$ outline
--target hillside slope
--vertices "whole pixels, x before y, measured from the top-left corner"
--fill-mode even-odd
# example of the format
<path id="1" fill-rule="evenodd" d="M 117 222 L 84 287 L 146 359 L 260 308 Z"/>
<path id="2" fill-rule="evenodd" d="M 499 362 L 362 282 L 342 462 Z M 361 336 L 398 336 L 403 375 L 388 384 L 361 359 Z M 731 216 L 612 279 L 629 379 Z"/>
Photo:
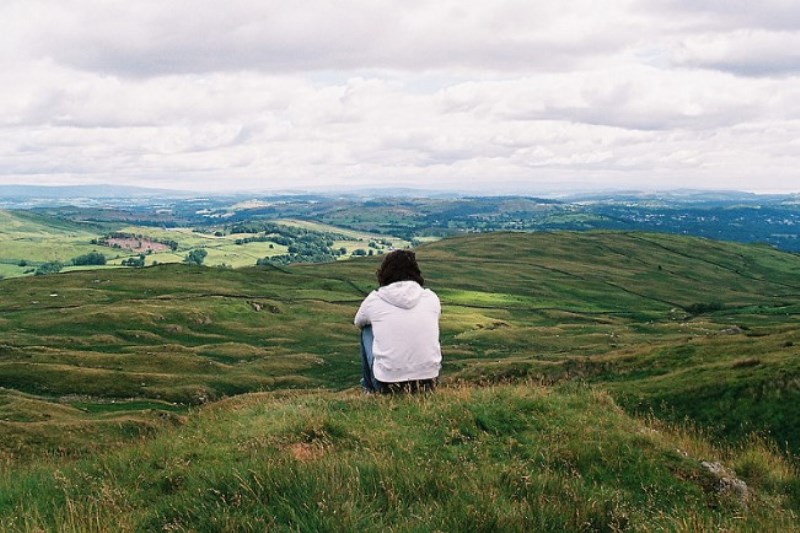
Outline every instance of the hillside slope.
<path id="1" fill-rule="evenodd" d="M 0 529 L 7 531 L 55 530 L 62 531 L 387 531 L 663 531 L 796 531 L 800 486 L 796 472 L 778 456 L 756 444 L 743 451 L 721 451 L 686 433 L 680 433 L 626 416 L 605 393 L 578 387 L 551 389 L 526 384 L 483 387 L 457 386 L 421 396 L 373 397 L 354 392 L 288 392 L 249 394 L 209 406 L 191 415 L 184 426 L 118 451 L 72 463 L 48 461 L 35 467 L 0 469 Z M 719 461 L 749 476 L 745 492 L 702 466 L 701 461 Z"/>
<path id="2" fill-rule="evenodd" d="M 32 271 L 32 266 L 50 261 L 59 260 L 65 261 L 73 257 L 91 252 L 94 248 L 89 241 L 97 235 L 97 226 L 53 219 L 27 212 L 0 210 L 0 279 L 4 277 L 21 276 L 27 271 Z"/>
<path id="3" fill-rule="evenodd" d="M 781 446 L 800 453 L 799 386 L 800 257 L 766 248 L 666 235 L 603 232 L 599 233 L 485 234 L 445 240 L 417 249 L 427 282 L 441 297 L 445 380 L 481 383 L 522 380 L 550 383 L 579 379 L 607 388 L 625 408 L 676 420 L 689 416 L 719 437 L 740 440 L 753 431 L 766 433 Z M 77 455 L 172 423 L 192 405 L 251 391 L 319 387 L 342 389 L 356 385 L 359 371 L 357 338 L 350 321 L 359 302 L 373 286 L 377 257 L 361 260 L 289 268 L 215 269 L 172 264 L 137 270 L 103 270 L 0 281 L 0 454 L 13 460 L 43 452 Z"/>

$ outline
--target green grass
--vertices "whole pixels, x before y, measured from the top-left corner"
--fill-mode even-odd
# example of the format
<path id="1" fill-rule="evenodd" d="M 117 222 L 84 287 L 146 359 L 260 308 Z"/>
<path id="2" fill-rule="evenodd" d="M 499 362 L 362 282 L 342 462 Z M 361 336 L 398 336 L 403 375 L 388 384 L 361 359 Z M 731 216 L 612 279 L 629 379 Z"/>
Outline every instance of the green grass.
<path id="1" fill-rule="evenodd" d="M 636 530 L 791 530 L 800 500 L 797 466 L 800 389 L 800 257 L 765 248 L 668 235 L 599 232 L 474 235 L 428 243 L 416 250 L 428 285 L 442 298 L 443 390 L 431 399 L 362 398 L 351 391 L 359 376 L 357 332 L 350 322 L 359 303 L 372 287 L 379 257 L 285 268 L 221 269 L 172 264 L 142 269 L 87 270 L 0 282 L 0 462 L 8 466 L 0 494 L 22 475 L 27 480 L 0 505 L 20 519 L 3 525 L 10 529 L 91 529 L 86 521 L 119 513 L 123 529 L 154 529 L 174 522 L 177 530 L 232 528 L 338 529 L 371 525 L 421 530 L 462 529 L 467 519 L 481 528 L 568 530 L 628 528 Z M 697 464 L 698 459 L 724 460 L 757 489 L 747 512 L 711 491 Z M 132 464 L 134 454 L 157 455 L 162 448 L 179 457 L 190 448 L 199 457 L 146 474 Z M 255 470 L 262 487 L 255 497 L 231 475 L 246 477 Z M 24 506 L 24 490 L 45 479 L 43 496 Z M 243 452 L 252 436 L 238 431 L 261 431 L 257 459 Z M 65 472 L 76 493 L 67 491 L 48 472 Z M 472 476 L 460 486 L 450 473 L 454 463 Z M 380 486 L 400 476 L 394 502 Z M 418 475 L 407 467 L 430 456 L 432 463 Z M 510 470 L 527 480 L 521 485 L 497 474 Z M 448 493 L 452 503 L 413 496 Z M 315 459 L 298 462 L 291 449 Z M 592 384 L 593 390 L 572 387 L 575 382 Z M 100 449 L 111 450 L 99 459 L 91 458 Z"/>
<path id="2" fill-rule="evenodd" d="M 351 392 L 287 392 L 247 395 L 191 413 L 184 425 L 118 451 L 71 463 L 55 460 L 23 468 L 7 468 L 0 473 L 0 525 L 4 530 L 115 531 L 157 530 L 198 531 L 336 531 L 362 529 L 369 531 L 498 531 L 669 530 L 673 531 L 790 530 L 799 526 L 788 493 L 797 488 L 797 472 L 772 450 L 754 442 L 747 450 L 716 449 L 688 434 L 628 417 L 604 393 L 580 388 L 548 389 L 524 384 L 509 386 L 444 388 L 429 396 L 374 398 Z M 700 464 L 701 460 L 724 461 L 748 473 L 752 497 L 745 504 L 718 490 L 718 482 Z"/>
<path id="3" fill-rule="evenodd" d="M 253 242 L 240 245 L 235 244 L 236 239 L 253 236 L 250 234 L 228 234 L 221 237 L 215 236 L 213 228 L 206 233 L 194 231 L 190 228 L 172 228 L 168 229 L 136 226 L 84 224 L 38 215 L 23 211 L 0 211 L 0 277 L 7 278 L 24 276 L 32 273 L 40 263 L 58 261 L 66 265 L 72 258 L 95 251 L 102 253 L 107 257 L 109 267 L 120 267 L 124 260 L 138 256 L 139 252 L 90 244 L 92 240 L 99 238 L 111 230 L 136 235 L 143 235 L 151 239 L 178 242 L 178 249 L 151 253 L 146 256 L 146 265 L 183 262 L 189 250 L 202 247 L 209 253 L 203 263 L 207 266 L 223 266 L 237 268 L 253 266 L 259 258 L 287 253 L 287 246 L 269 242 Z M 343 247 L 350 253 L 358 248 L 368 249 L 369 240 L 388 239 L 397 247 L 406 247 L 408 242 L 394 237 L 338 228 L 324 224 L 307 221 L 283 220 L 282 224 L 318 231 L 338 233 L 347 238 L 333 242 L 335 250 Z M 19 267 L 18 263 L 24 259 L 32 266 Z M 73 267 L 66 267 L 67 271 L 80 269 Z M 384 252 L 386 247 L 380 245 L 380 252 Z"/>
<path id="4" fill-rule="evenodd" d="M 497 234 L 450 239 L 425 245 L 417 250 L 429 285 L 440 294 L 443 303 L 442 336 L 446 378 L 481 383 L 530 378 L 549 383 L 578 378 L 607 385 L 623 405 L 635 412 L 654 410 L 670 420 L 690 416 L 725 438 L 742 439 L 754 431 L 768 434 L 797 454 L 797 421 L 787 406 L 798 400 L 797 330 L 799 257 L 763 248 L 664 235 L 611 233 Z M 216 269 L 172 264 L 138 270 L 92 270 L 0 283 L 0 386 L 53 400 L 76 394 L 98 399 L 165 401 L 191 405 L 234 394 L 287 387 L 326 387 L 340 389 L 352 386 L 359 371 L 357 338 L 350 319 L 362 298 L 372 287 L 378 257 L 361 260 L 287 268 Z M 682 309 L 714 299 L 722 309 L 693 317 Z M 740 358 L 760 357 L 758 365 L 736 365 Z"/>
<path id="5" fill-rule="evenodd" d="M 0 279 L 8 277 L 16 277 L 24 275 L 28 267 L 22 267 L 18 266 L 17 261 L 15 261 L 8 263 L 0 263 Z"/>
<path id="6" fill-rule="evenodd" d="M 281 219 L 275 221 L 281 224 L 326 233 L 337 234 L 345 238 L 335 240 L 332 247 L 335 251 L 343 247 L 346 251 L 346 255 L 340 256 L 339 260 L 347 260 L 356 249 L 362 249 L 366 251 L 372 249 L 375 254 L 382 254 L 390 250 L 390 246 L 380 243 L 386 241 L 391 243 L 391 248 L 399 249 L 407 248 L 412 244 L 408 241 L 391 235 L 364 231 L 358 231 L 313 221 L 290 219 Z M 370 241 L 375 243 L 375 249 L 369 247 Z"/>
<path id="7" fill-rule="evenodd" d="M 89 241 L 97 235 L 98 228 L 90 224 L 84 225 L 50 219 L 29 213 L 4 211 L 0 211 L 0 274 L 10 277 L 23 275 L 25 269 L 9 269 L 7 265 L 16 265 L 21 259 L 33 264 L 59 260 L 65 262 L 74 257 L 96 250 L 97 246 L 91 245 Z"/>

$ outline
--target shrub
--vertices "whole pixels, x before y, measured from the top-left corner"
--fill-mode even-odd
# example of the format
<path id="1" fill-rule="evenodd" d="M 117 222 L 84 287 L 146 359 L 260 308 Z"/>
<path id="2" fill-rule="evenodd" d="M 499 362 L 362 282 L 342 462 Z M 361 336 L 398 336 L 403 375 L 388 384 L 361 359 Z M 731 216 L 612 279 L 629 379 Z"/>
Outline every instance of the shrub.
<path id="1" fill-rule="evenodd" d="M 62 270 L 63 266 L 60 262 L 56 261 L 52 262 L 48 262 L 41 265 L 35 270 L 35 275 L 46 275 L 58 273 Z"/>
<path id="2" fill-rule="evenodd" d="M 107 261 L 105 255 L 99 252 L 93 251 L 93 252 L 76 257 L 71 259 L 71 263 L 76 266 L 93 265 L 105 265 Z"/>
<path id="3" fill-rule="evenodd" d="M 184 262 L 188 264 L 202 265 L 206 256 L 208 252 L 203 248 L 190 251 L 185 257 Z"/>
<path id="4" fill-rule="evenodd" d="M 133 257 L 124 260 L 120 263 L 124 266 L 137 267 L 137 268 L 145 266 L 145 255 L 140 253 L 137 257 Z"/>
<path id="5" fill-rule="evenodd" d="M 711 302 L 706 302 L 694 303 L 684 308 L 686 312 L 693 315 L 697 315 L 721 310 L 723 309 L 723 304 L 718 301 L 713 301 Z"/>

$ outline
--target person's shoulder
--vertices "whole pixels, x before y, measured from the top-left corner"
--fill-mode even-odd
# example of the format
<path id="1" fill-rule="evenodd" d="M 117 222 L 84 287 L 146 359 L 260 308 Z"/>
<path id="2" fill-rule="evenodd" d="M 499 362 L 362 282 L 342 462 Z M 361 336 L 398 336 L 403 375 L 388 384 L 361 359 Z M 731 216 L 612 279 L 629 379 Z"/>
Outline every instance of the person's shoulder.
<path id="1" fill-rule="evenodd" d="M 377 290 L 373 290 L 364 298 L 363 303 L 371 302 L 377 299 L 380 300 L 380 298 Z"/>
<path id="2" fill-rule="evenodd" d="M 437 294 L 432 290 L 428 288 L 424 288 L 423 293 L 423 297 L 425 297 L 431 300 L 439 301 L 439 298 Z"/>

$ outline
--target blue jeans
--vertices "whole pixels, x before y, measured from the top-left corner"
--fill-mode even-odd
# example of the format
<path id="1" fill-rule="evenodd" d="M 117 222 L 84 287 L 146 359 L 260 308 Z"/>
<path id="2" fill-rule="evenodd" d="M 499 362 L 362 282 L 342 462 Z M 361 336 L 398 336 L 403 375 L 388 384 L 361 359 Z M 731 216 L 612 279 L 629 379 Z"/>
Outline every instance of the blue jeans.
<path id="1" fill-rule="evenodd" d="M 378 392 L 382 390 L 382 384 L 374 377 L 373 368 L 374 361 L 373 346 L 374 335 L 371 326 L 367 324 L 361 331 L 360 339 L 362 363 L 362 373 L 361 384 L 364 390 L 371 392 Z"/>

